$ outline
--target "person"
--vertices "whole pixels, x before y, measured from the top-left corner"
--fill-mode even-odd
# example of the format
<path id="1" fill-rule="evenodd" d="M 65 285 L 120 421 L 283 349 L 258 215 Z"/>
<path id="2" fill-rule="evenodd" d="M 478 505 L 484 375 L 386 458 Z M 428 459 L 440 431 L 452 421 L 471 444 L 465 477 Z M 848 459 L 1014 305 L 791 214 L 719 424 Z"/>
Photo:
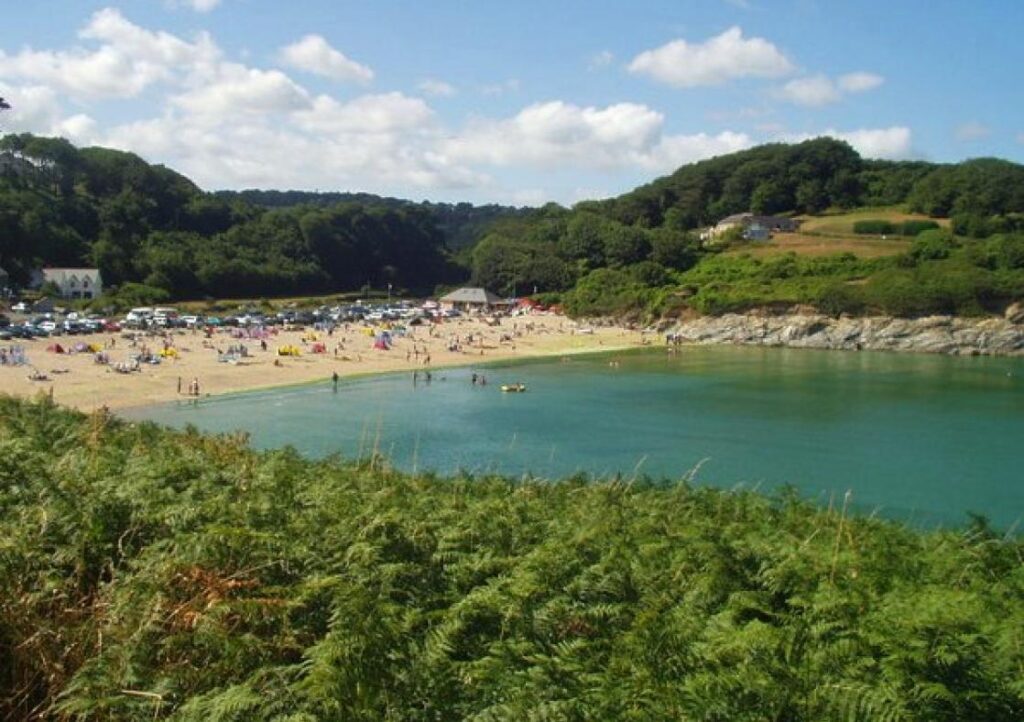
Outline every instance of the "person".
<path id="1" fill-rule="evenodd" d="M 182 385 L 182 377 L 178 375 L 177 380 L 177 392 L 180 396 Z"/>
<path id="2" fill-rule="evenodd" d="M 332 375 L 333 389 L 336 393 L 338 388 L 339 377 L 336 371 Z"/>
<path id="3" fill-rule="evenodd" d="M 476 373 L 472 373 L 471 380 L 472 385 L 476 385 L 478 380 L 478 376 Z"/>

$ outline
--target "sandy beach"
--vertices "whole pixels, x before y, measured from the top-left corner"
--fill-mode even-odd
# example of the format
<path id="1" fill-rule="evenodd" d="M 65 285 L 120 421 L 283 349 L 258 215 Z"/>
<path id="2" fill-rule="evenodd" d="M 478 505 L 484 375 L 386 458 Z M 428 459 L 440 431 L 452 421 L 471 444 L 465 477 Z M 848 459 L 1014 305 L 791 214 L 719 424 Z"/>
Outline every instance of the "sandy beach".
<path id="1" fill-rule="evenodd" d="M 189 398 L 194 379 L 198 383 L 199 397 L 277 386 L 323 381 L 357 375 L 482 364 L 496 361 L 626 349 L 642 345 L 652 338 L 636 331 L 612 327 L 581 328 L 566 317 L 542 314 L 502 319 L 500 326 L 489 326 L 483 319 L 462 317 L 435 324 L 410 327 L 404 334 L 392 333 L 390 350 L 375 348 L 375 327 L 359 324 L 344 324 L 329 332 L 309 329 L 272 329 L 265 338 L 236 337 L 245 329 L 219 329 L 209 337 L 201 330 L 175 329 L 166 333 L 136 334 L 134 339 L 123 333 L 67 336 L 3 343 L 3 350 L 21 347 L 28 363 L 21 365 L 0 365 L 0 392 L 28 398 L 47 393 L 59 404 L 89 412 L 102 407 L 115 410 Z M 136 370 L 123 374 L 115 369 L 144 351 L 157 356 L 167 348 L 159 364 L 141 363 Z M 57 343 L 68 352 L 83 343 L 101 349 L 108 363 L 98 362 L 94 351 L 56 353 L 47 349 Z M 279 355 L 279 348 L 297 348 L 299 355 Z M 230 352 L 243 346 L 246 356 Z M 31 380 L 34 371 L 45 378 Z"/>

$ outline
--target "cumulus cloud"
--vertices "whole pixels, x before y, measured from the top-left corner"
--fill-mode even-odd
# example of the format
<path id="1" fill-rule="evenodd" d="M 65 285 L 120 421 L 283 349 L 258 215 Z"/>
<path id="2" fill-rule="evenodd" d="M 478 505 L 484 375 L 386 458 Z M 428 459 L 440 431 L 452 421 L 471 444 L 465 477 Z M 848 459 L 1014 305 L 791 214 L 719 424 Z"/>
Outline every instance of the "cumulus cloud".
<path id="1" fill-rule="evenodd" d="M 82 39 L 98 41 L 100 46 L 93 50 L 78 48 L 66 51 L 36 51 L 28 47 L 11 56 L 0 50 L 0 76 L 13 80 L 44 84 L 72 97 L 85 99 L 128 98 L 136 96 L 155 83 L 172 81 L 186 69 L 196 70 L 215 64 L 219 58 L 219 51 L 207 35 L 201 33 L 193 44 L 165 32 L 151 32 L 131 23 L 116 10 L 107 8 L 96 12 L 79 34 Z"/>
<path id="2" fill-rule="evenodd" d="M 167 0 L 167 3 L 172 7 L 180 6 L 190 8 L 201 13 L 206 13 L 211 11 L 220 5 L 221 0 Z"/>
<path id="3" fill-rule="evenodd" d="M 860 129 L 845 131 L 830 129 L 818 133 L 806 134 L 790 134 L 781 136 L 780 139 L 788 142 L 798 142 L 819 137 L 830 137 L 846 141 L 864 157 L 895 160 L 912 158 L 914 154 L 912 147 L 912 134 L 909 128 L 902 126 L 893 126 L 888 128 Z"/>
<path id="4" fill-rule="evenodd" d="M 219 68 L 216 78 L 174 97 L 171 102 L 197 116 L 228 118 L 239 113 L 266 113 L 283 112 L 308 107 L 310 100 L 307 92 L 282 72 L 275 70 L 262 70 L 232 63 L 226 63 Z"/>
<path id="5" fill-rule="evenodd" d="M 955 130 L 955 136 L 957 140 L 967 142 L 983 139 L 991 135 L 991 128 L 977 121 L 971 121 L 958 126 Z"/>
<path id="6" fill-rule="evenodd" d="M 449 97 L 454 96 L 457 92 L 456 88 L 450 84 L 440 80 L 428 78 L 420 82 L 417 87 L 422 92 L 427 95 L 437 97 Z"/>
<path id="7" fill-rule="evenodd" d="M 836 102 L 841 99 L 841 95 L 837 87 L 830 79 L 823 75 L 816 75 L 792 80 L 783 85 L 779 92 L 779 96 L 785 100 L 800 105 L 811 107 L 818 107 Z"/>
<path id="8" fill-rule="evenodd" d="M 310 34 L 296 42 L 283 48 L 280 53 L 282 62 L 292 67 L 336 80 L 368 83 L 373 79 L 374 73 L 370 68 L 348 58 L 342 53 L 334 48 L 320 35 Z"/>
<path id="9" fill-rule="evenodd" d="M 294 117 L 299 127 L 314 133 L 354 133 L 377 134 L 405 130 L 426 129 L 433 119 L 433 112 L 423 100 L 406 96 L 397 92 L 377 95 L 365 95 L 344 103 L 325 95 L 318 96 L 309 109 L 296 112 Z"/>
<path id="10" fill-rule="evenodd" d="M 663 114 L 640 104 L 622 103 L 601 108 L 577 106 L 558 100 L 528 106 L 510 119 L 477 119 L 462 132 L 442 143 L 443 152 L 457 160 L 503 166 L 525 166 L 539 168 L 554 168 L 569 164 L 579 167 L 609 170 L 632 168 L 663 171 L 689 161 L 749 146 L 752 142 L 746 135 L 727 132 L 712 136 L 702 133 L 694 135 L 663 135 Z"/>
<path id="11" fill-rule="evenodd" d="M 881 76 L 864 72 L 855 72 L 841 76 L 835 81 L 822 74 L 798 78 L 789 81 L 776 91 L 776 96 L 783 100 L 807 107 L 819 107 L 837 102 L 847 94 L 866 92 L 881 85 L 884 80 Z"/>
<path id="12" fill-rule="evenodd" d="M 884 81 L 883 76 L 867 72 L 859 71 L 842 75 L 838 79 L 838 85 L 841 90 L 848 93 L 854 93 L 865 92 L 879 87 Z"/>
<path id="13" fill-rule="evenodd" d="M 645 51 L 636 56 L 628 66 L 630 72 L 644 75 L 677 88 L 718 85 L 736 79 L 750 77 L 775 78 L 790 74 L 795 68 L 788 58 L 770 42 L 762 38 L 744 38 L 740 27 L 733 27 L 702 43 L 690 43 L 681 39 L 674 40 L 658 48 Z"/>

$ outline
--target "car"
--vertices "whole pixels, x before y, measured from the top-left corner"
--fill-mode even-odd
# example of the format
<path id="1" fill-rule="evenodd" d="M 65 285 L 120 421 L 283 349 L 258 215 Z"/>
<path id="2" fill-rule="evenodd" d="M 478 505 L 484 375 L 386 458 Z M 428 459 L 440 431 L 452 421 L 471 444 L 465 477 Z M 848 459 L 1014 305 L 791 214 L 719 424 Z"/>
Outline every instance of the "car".
<path id="1" fill-rule="evenodd" d="M 23 301 L 13 305 L 11 308 L 12 311 L 20 313 L 25 313 L 29 311 L 29 305 Z"/>
<path id="2" fill-rule="evenodd" d="M 44 320 L 34 325 L 38 328 L 47 332 L 49 335 L 53 335 L 58 329 L 58 325 L 55 321 L 51 320 Z"/>

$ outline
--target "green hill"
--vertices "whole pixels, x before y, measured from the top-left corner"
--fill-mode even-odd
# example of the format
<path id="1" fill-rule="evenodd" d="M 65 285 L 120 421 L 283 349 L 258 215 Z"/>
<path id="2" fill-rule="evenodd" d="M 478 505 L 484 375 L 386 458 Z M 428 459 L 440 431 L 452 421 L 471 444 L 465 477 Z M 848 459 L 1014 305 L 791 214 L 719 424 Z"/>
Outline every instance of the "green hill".
<path id="1" fill-rule="evenodd" d="M 10 134 L 0 140 L 0 263 L 17 285 L 26 283 L 32 270 L 44 265 L 98 266 L 112 295 L 98 304 L 134 304 L 174 299 L 304 296 L 393 286 L 397 292 L 431 293 L 438 285 L 471 281 L 501 293 L 541 292 L 577 314 L 624 314 L 649 318 L 694 310 L 709 312 L 806 302 L 838 313 L 995 313 L 1024 296 L 1019 232 L 1024 226 L 1024 166 L 986 158 L 953 165 L 862 160 L 848 144 L 830 139 L 767 145 L 681 167 L 672 174 L 611 200 L 531 209 L 405 201 L 362 194 L 283 191 L 204 192 L 182 175 L 127 153 L 99 148 L 76 148 L 63 140 Z M 697 231 L 729 214 L 747 210 L 804 217 L 804 230 L 794 238 L 779 237 L 768 244 L 736 244 L 706 249 Z M 837 215 L 882 206 L 892 214 L 940 215 L 948 230 L 920 241 L 843 236 Z"/>

